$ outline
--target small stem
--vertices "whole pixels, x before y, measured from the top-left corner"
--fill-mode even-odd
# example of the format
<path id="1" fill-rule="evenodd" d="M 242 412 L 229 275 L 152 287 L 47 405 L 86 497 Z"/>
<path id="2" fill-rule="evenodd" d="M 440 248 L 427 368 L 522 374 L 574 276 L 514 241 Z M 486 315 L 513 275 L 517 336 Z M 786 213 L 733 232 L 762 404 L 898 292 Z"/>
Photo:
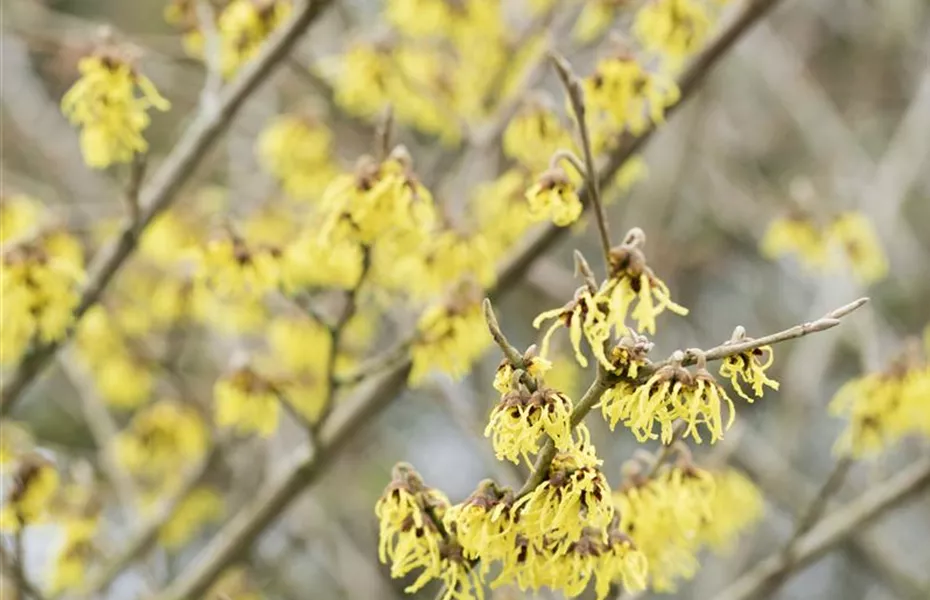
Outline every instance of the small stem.
<path id="1" fill-rule="evenodd" d="M 485 298 L 482 304 L 483 313 L 492 337 L 514 369 L 524 369 L 526 365 L 521 354 L 506 338 L 501 329 L 493 309 L 490 299 Z"/>
<path id="2" fill-rule="evenodd" d="M 393 133 L 394 113 L 392 105 L 388 104 L 385 109 L 383 115 L 375 133 L 376 148 L 378 153 L 377 157 L 379 161 L 383 161 L 389 156 L 391 149 L 391 142 Z"/>
<path id="3" fill-rule="evenodd" d="M 586 108 L 582 86 L 565 58 L 553 50 L 549 56 L 565 89 L 577 121 L 585 165 L 584 174 L 590 190 L 590 197 L 593 205 L 605 261 L 605 269 L 609 269 L 609 260 L 611 245 L 607 219 L 600 192 L 600 183 L 595 161 L 586 119 Z"/>
<path id="4" fill-rule="evenodd" d="M 139 195 L 143 178 L 145 174 L 147 166 L 147 155 L 138 153 L 134 156 L 130 166 L 130 172 L 124 197 L 130 227 L 134 233 L 138 231 L 141 220 L 141 212 L 139 200 Z"/>

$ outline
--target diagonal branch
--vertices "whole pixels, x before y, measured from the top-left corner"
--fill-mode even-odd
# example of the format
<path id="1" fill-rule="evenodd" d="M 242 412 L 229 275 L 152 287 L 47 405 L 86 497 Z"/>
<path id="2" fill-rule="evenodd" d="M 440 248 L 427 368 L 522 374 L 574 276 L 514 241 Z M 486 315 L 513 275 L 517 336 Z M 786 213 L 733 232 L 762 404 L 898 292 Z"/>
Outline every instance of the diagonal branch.
<path id="1" fill-rule="evenodd" d="M 724 591 L 716 596 L 714 600 L 747 600 L 760 598 L 763 591 L 768 590 L 773 583 L 787 578 L 793 573 L 817 560 L 851 536 L 862 531 L 874 520 L 930 487 L 930 457 L 925 457 L 841 508 L 833 511 L 806 534 L 798 539 L 791 554 L 786 556 L 781 551 L 763 560 Z"/>
<path id="2" fill-rule="evenodd" d="M 306 0 L 287 23 L 277 30 L 263 46 L 258 56 L 244 67 L 242 73 L 222 92 L 217 106 L 210 110 L 201 110 L 159 169 L 139 194 L 140 211 L 138 228 L 131 224 L 123 229 L 115 242 L 102 250 L 89 269 L 88 284 L 74 313 L 74 323 L 65 339 L 36 345 L 4 382 L 0 396 L 0 415 L 7 415 L 26 389 L 47 366 L 59 347 L 69 339 L 82 316 L 98 302 L 112 279 L 135 251 L 141 231 L 156 217 L 170 206 L 182 186 L 188 181 L 210 149 L 227 129 L 246 99 L 268 79 L 278 64 L 284 60 L 309 26 L 333 0 Z"/>

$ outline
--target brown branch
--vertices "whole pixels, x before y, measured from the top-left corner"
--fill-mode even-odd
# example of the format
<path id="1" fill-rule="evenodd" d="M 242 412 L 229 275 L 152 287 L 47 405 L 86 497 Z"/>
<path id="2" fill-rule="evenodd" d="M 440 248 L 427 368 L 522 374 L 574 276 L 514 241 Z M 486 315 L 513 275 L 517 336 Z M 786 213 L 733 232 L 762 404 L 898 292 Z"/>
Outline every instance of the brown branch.
<path id="1" fill-rule="evenodd" d="M 209 111 L 201 110 L 155 174 L 138 195 L 141 211 L 138 227 L 128 226 L 123 229 L 114 243 L 103 249 L 89 269 L 88 284 L 74 313 L 74 321 L 66 339 L 48 343 L 38 343 L 22 360 L 15 371 L 6 378 L 0 394 L 0 416 L 8 414 L 26 389 L 47 366 L 59 347 L 69 339 L 83 315 L 98 302 L 112 279 L 136 249 L 140 232 L 157 216 L 171 205 L 181 187 L 188 181 L 210 149 L 227 129 L 246 99 L 268 79 L 278 64 L 287 56 L 309 26 L 333 0 L 307 0 L 295 12 L 291 19 L 274 33 L 264 45 L 256 58 L 243 67 L 242 73 L 223 90 L 217 108 Z"/>
<path id="2" fill-rule="evenodd" d="M 916 462 L 855 500 L 832 512 L 798 540 L 791 555 L 785 556 L 780 552 L 763 560 L 724 591 L 716 596 L 714 600 L 747 600 L 760 598 L 760 594 L 775 582 L 814 562 L 851 536 L 860 532 L 872 522 L 930 486 L 930 456 Z"/>
<path id="3" fill-rule="evenodd" d="M 379 414 L 403 388 L 411 366 L 409 356 L 377 377 L 344 402 L 321 424 L 315 453 L 305 446 L 296 450 L 288 469 L 275 481 L 271 482 L 256 498 L 229 521 L 207 546 L 194 563 L 152 600 L 190 600 L 201 597 L 230 562 L 253 542 L 265 528 L 279 516 L 301 492 L 315 482 L 331 463 L 331 459 L 361 426 Z M 777 4 L 779 0 L 753 0 L 722 34 L 698 57 L 679 82 L 683 99 L 689 97 L 706 77 L 710 70 L 749 28 Z M 568 229 L 549 225 L 542 229 L 500 266 L 497 282 L 487 293 L 492 299 L 512 289 L 536 259 L 547 249 L 567 233 Z M 606 164 L 599 173 L 599 185 L 610 180 L 629 157 L 634 154 L 649 137 L 650 130 L 640 137 L 627 136 L 617 149 L 609 155 Z M 590 194 L 586 185 L 579 193 L 586 206 Z"/>

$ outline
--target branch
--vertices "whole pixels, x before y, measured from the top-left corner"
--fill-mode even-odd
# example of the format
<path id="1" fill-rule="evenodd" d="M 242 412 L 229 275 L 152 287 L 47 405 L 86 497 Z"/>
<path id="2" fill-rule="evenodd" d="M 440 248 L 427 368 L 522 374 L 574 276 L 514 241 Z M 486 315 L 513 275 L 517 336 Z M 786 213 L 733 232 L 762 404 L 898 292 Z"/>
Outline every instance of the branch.
<path id="1" fill-rule="evenodd" d="M 333 0 L 306 0 L 285 25 L 278 29 L 264 45 L 258 56 L 244 67 L 241 74 L 222 93 L 217 107 L 211 111 L 201 110 L 185 131 L 183 136 L 139 195 L 141 213 L 138 228 L 130 226 L 124 228 L 115 242 L 100 251 L 99 256 L 89 268 L 88 284 L 74 313 L 74 321 L 65 339 L 49 343 L 38 343 L 22 360 L 15 371 L 6 378 L 0 396 L 0 416 L 8 414 L 25 390 L 47 366 L 59 347 L 70 338 L 83 315 L 97 303 L 112 279 L 135 250 L 141 231 L 156 217 L 170 206 L 182 186 L 188 181 L 210 149 L 225 131 L 247 98 L 270 77 L 277 65 L 286 57 L 308 27 Z"/>
<path id="2" fill-rule="evenodd" d="M 14 582 L 17 587 L 16 591 L 21 593 L 25 596 L 33 598 L 35 600 L 45 600 L 43 594 L 30 582 L 23 576 L 19 558 L 10 555 L 4 545 L 0 543 L 0 569 L 5 573 L 13 573 Z M 14 546 L 19 543 L 14 540 Z M 18 532 L 15 536 L 19 536 Z"/>
<path id="3" fill-rule="evenodd" d="M 724 591 L 716 596 L 714 600 L 747 600 L 759 598 L 761 593 L 774 583 L 819 559 L 850 536 L 860 532 L 873 521 L 930 486 L 930 457 L 926 457 L 862 495 L 857 499 L 834 511 L 806 534 L 797 540 L 794 552 L 789 556 L 783 556 L 781 552 L 763 560 Z"/>
<path id="4" fill-rule="evenodd" d="M 173 516 L 179 505 L 194 489 L 198 487 L 212 470 L 221 453 L 222 443 L 218 443 L 202 461 L 199 466 L 189 472 L 174 495 L 162 503 L 152 515 L 140 525 L 129 541 L 95 576 L 91 577 L 85 589 L 85 597 L 95 597 L 103 594 L 114 580 L 143 553 L 154 543 L 160 530 Z"/>
<path id="5" fill-rule="evenodd" d="M 408 356 L 369 382 L 367 386 L 339 405 L 325 422 L 321 423 L 316 452 L 304 446 L 295 451 L 288 468 L 276 481 L 270 482 L 260 495 L 233 517 L 208 545 L 187 570 L 179 575 L 168 588 L 152 600 L 190 600 L 201 597 L 230 562 L 254 541 L 265 528 L 279 516 L 301 492 L 313 484 L 332 462 L 332 458 L 363 424 L 375 418 L 403 389 L 411 366 L 411 360 Z M 754 0 L 705 51 L 684 74 L 679 84 L 683 100 L 693 94 L 710 70 L 743 33 L 777 4 L 778 0 Z M 549 224 L 500 265 L 496 284 L 487 291 L 492 300 L 512 289 L 539 256 L 570 230 Z M 607 163 L 597 176 L 601 185 L 610 180 L 624 163 L 649 137 L 651 129 L 639 137 L 627 136 L 617 149 L 608 156 Z M 587 207 L 589 194 L 586 185 L 579 194 Z"/>

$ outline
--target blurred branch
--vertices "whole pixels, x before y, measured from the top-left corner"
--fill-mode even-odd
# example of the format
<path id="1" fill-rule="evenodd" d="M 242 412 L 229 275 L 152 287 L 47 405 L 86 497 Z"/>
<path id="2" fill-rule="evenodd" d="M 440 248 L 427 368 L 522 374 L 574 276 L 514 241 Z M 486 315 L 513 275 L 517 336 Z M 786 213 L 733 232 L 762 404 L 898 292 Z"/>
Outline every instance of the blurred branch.
<path id="1" fill-rule="evenodd" d="M 759 432 L 749 429 L 744 425 L 738 449 L 730 457 L 731 463 L 749 475 L 769 499 L 790 513 L 801 514 L 804 508 L 803 498 L 815 497 L 816 493 L 814 486 L 801 475 L 790 468 L 783 456 L 769 446 L 760 436 Z M 913 578 L 896 564 L 893 555 L 884 551 L 884 542 L 871 532 L 859 530 L 846 540 L 848 550 L 869 569 L 897 596 L 906 600 L 924 600 L 926 596 L 920 583 Z"/>
<path id="2" fill-rule="evenodd" d="M 0 543 L 0 569 L 5 573 L 12 573 L 12 578 L 16 587 L 16 591 L 26 597 L 30 597 L 36 600 L 45 600 L 45 598 L 39 590 L 32 584 L 27 579 L 24 575 L 21 562 L 21 536 L 19 532 L 13 535 L 16 548 L 14 552 L 14 556 L 10 556 L 5 546 Z"/>
<path id="3" fill-rule="evenodd" d="M 832 512 L 798 540 L 793 553 L 787 556 L 780 552 L 764 560 L 721 593 L 715 596 L 715 600 L 746 600 L 757 599 L 776 582 L 783 578 L 787 579 L 791 574 L 817 560 L 852 535 L 866 527 L 873 521 L 930 486 L 930 456 L 916 462 L 855 500 Z"/>
<path id="4" fill-rule="evenodd" d="M 115 243 L 103 249 L 89 269 L 88 284 L 74 313 L 74 322 L 67 338 L 50 343 L 39 343 L 25 356 L 15 371 L 6 378 L 0 396 L 0 416 L 8 414 L 28 386 L 45 368 L 60 346 L 65 343 L 86 311 L 97 303 L 110 282 L 136 248 L 140 233 L 153 219 L 170 206 L 179 190 L 194 172 L 209 150 L 227 129 L 247 98 L 264 83 L 301 37 L 306 29 L 332 0 L 307 0 L 295 12 L 289 21 L 277 30 L 263 46 L 258 56 L 243 67 L 241 74 L 224 90 L 216 110 L 209 112 L 201 110 L 185 131 L 183 136 L 139 195 L 142 211 L 138 232 L 136 227 L 124 228 Z"/>
<path id="5" fill-rule="evenodd" d="M 408 357 L 381 375 L 368 381 L 368 385 L 343 402 L 320 426 L 315 451 L 305 445 L 295 452 L 283 474 L 266 486 L 254 500 L 233 516 L 201 553 L 190 567 L 157 596 L 154 600 L 189 600 L 200 597 L 233 559 L 252 544 L 269 523 L 275 520 L 303 490 L 315 482 L 331 463 L 333 458 L 356 431 L 382 411 L 404 387 L 412 363 Z M 712 68 L 747 30 L 777 4 L 779 0 L 751 0 L 742 11 L 686 70 L 679 83 L 683 100 L 693 94 Z M 500 265 L 497 282 L 488 292 L 493 299 L 514 287 L 538 256 L 567 233 L 568 229 L 548 225 Z M 600 184 L 610 180 L 624 163 L 651 136 L 652 128 L 640 137 L 626 136 L 615 151 L 609 155 L 605 166 L 598 175 Z M 590 190 L 586 187 L 579 193 L 587 207 Z"/>

